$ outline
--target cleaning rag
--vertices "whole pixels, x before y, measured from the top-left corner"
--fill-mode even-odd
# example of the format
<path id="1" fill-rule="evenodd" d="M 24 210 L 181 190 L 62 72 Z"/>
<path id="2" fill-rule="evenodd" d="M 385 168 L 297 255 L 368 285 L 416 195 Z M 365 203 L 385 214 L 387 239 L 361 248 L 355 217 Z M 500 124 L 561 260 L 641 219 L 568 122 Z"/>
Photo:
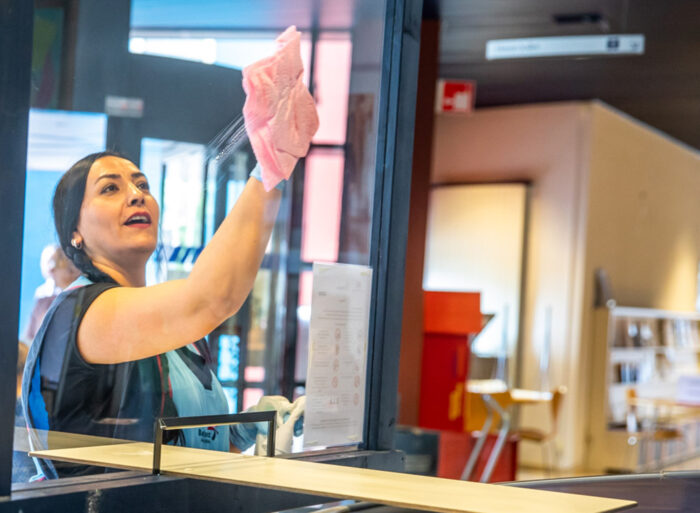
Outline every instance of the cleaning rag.
<path id="1" fill-rule="evenodd" d="M 275 53 L 248 66 L 243 69 L 243 87 L 247 97 L 243 108 L 246 130 L 257 160 L 261 167 L 264 188 L 268 191 L 281 181 L 289 178 L 298 159 L 306 155 L 312 137 L 318 128 L 319 122 L 313 99 L 302 80 L 303 68 L 300 52 L 300 32 L 292 25 L 276 39 L 277 47 Z"/>

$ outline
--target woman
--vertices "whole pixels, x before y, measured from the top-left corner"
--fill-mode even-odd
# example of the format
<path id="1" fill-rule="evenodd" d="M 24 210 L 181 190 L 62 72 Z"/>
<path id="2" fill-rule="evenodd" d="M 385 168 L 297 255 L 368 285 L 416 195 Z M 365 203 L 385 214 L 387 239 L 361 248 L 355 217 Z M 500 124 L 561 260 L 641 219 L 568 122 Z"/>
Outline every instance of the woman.
<path id="1" fill-rule="evenodd" d="M 35 340 L 24 377 L 23 392 L 27 425 L 42 429 L 133 440 L 151 441 L 155 416 L 186 416 L 228 413 L 228 405 L 220 384 L 209 368 L 210 357 L 203 337 L 240 309 L 250 291 L 274 225 L 281 198 L 280 190 L 264 191 L 257 166 L 234 207 L 200 255 L 188 278 L 145 287 L 145 265 L 157 245 L 159 210 L 145 176 L 132 162 L 110 151 L 89 155 L 72 166 L 58 184 L 54 198 L 54 215 L 60 246 L 83 275 L 53 304 Z M 243 450 L 255 440 L 255 426 L 238 424 L 229 429 L 188 429 L 176 434 L 176 444 L 227 451 L 231 443 Z M 36 460 L 41 472 L 48 477 L 86 473 L 85 467 L 56 466 Z M 59 379 L 53 381 L 41 370 L 53 362 L 42 362 L 43 354 L 64 354 Z M 265 398 L 257 409 L 291 408 L 285 398 Z M 47 446 L 34 429 L 33 448 Z"/>

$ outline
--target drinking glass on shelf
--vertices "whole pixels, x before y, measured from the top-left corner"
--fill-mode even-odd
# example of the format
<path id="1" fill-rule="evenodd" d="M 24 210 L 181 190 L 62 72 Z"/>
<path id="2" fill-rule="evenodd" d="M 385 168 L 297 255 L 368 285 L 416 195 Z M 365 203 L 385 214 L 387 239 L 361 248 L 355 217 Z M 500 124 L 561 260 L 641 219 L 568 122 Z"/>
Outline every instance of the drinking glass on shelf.
<path id="1" fill-rule="evenodd" d="M 617 383 L 621 383 L 623 382 L 622 375 L 622 364 L 618 363 L 615 363 L 613 373 L 614 371 L 614 382 Z"/>
<path id="2" fill-rule="evenodd" d="M 696 320 L 692 320 L 694 321 L 689 321 L 690 327 L 691 339 L 692 347 L 696 349 L 700 346 L 700 323 Z"/>
<path id="3" fill-rule="evenodd" d="M 674 322 L 674 334 L 677 346 L 682 348 L 687 347 L 688 343 L 688 335 L 686 326 L 686 322 L 684 320 L 676 319 Z"/>
<path id="4" fill-rule="evenodd" d="M 627 323 L 626 335 L 625 344 L 626 347 L 639 347 L 639 329 L 637 323 L 631 319 L 627 319 L 626 323 Z"/>
<path id="5" fill-rule="evenodd" d="M 640 322 L 639 334 L 640 338 L 640 343 L 642 347 L 652 347 L 656 345 L 654 334 L 651 323 L 651 320 L 647 320 L 649 319 Z"/>
<path id="6" fill-rule="evenodd" d="M 671 348 L 675 347 L 675 342 L 673 321 L 670 319 L 665 319 L 662 321 L 663 323 L 662 331 L 663 335 L 663 343 L 666 347 Z"/>
<path id="7" fill-rule="evenodd" d="M 627 319 L 618 317 L 614 321 L 614 332 L 612 346 L 615 347 L 626 347 L 627 333 Z"/>

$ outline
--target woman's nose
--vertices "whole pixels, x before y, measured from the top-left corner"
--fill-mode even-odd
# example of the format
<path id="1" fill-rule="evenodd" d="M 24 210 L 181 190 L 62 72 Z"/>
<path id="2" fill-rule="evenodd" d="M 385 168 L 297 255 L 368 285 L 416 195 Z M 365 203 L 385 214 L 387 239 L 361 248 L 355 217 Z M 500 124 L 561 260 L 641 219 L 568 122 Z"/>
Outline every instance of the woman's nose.
<path id="1" fill-rule="evenodd" d="M 140 188 L 134 184 L 129 184 L 129 188 L 128 205 L 138 205 L 144 203 L 144 191 Z"/>

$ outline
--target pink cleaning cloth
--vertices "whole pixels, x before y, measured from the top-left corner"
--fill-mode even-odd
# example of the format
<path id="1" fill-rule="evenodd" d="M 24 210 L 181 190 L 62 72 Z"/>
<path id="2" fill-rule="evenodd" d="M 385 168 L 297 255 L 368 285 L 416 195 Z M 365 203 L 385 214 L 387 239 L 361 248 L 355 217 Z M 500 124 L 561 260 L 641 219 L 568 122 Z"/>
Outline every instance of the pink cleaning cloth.
<path id="1" fill-rule="evenodd" d="M 243 69 L 243 88 L 247 96 L 243 109 L 246 129 L 255 155 L 262 169 L 263 186 L 269 191 L 281 181 L 289 178 L 298 159 L 306 155 L 312 137 L 318 128 L 319 122 L 313 98 L 302 81 L 303 67 L 300 52 L 300 35 L 295 26 L 290 26 L 276 39 L 277 49 L 273 55 L 251 64 Z"/>

